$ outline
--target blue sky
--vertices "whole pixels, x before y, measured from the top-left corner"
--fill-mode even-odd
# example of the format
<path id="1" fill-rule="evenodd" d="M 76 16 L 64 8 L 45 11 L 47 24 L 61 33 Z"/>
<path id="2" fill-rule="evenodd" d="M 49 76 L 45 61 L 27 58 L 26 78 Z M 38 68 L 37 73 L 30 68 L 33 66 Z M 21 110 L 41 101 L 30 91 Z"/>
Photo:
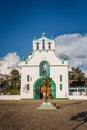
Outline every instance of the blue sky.
<path id="1" fill-rule="evenodd" d="M 60 35 L 67 34 L 72 34 L 76 33 L 83 34 L 87 34 L 87 0 L 0 0 L 0 57 L 4 57 L 7 53 L 13 52 L 17 52 L 17 53 L 20 57 L 28 55 L 27 54 L 27 53 L 32 51 L 32 41 L 35 34 L 38 38 L 40 37 L 42 32 L 46 32 L 47 37 L 51 37 L 52 34 L 56 37 Z"/>

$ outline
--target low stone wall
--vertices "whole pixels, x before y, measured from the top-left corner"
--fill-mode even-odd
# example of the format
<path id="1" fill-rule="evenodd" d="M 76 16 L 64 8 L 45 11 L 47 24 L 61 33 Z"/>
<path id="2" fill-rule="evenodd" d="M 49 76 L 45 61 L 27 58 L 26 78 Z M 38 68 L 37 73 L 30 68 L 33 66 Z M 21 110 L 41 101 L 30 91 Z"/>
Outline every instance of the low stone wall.
<path id="1" fill-rule="evenodd" d="M 21 100 L 21 98 L 22 100 L 21 95 L 0 95 L 0 100 Z M 69 99 L 72 100 L 87 100 L 87 96 L 76 96 L 72 95 L 74 96 L 69 96 Z"/>
<path id="2" fill-rule="evenodd" d="M 21 100 L 21 95 L 0 95 L 0 100 Z"/>
<path id="3" fill-rule="evenodd" d="M 87 100 L 87 96 L 76 96 L 72 95 L 74 96 L 69 96 L 69 99 L 76 100 Z"/>

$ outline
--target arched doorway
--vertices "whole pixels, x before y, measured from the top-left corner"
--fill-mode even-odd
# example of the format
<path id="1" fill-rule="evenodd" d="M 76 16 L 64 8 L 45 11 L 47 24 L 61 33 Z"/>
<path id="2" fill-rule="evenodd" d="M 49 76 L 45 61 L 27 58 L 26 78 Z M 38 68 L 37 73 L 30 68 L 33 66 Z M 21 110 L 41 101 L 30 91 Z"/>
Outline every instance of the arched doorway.
<path id="1" fill-rule="evenodd" d="M 44 87 L 42 83 L 45 81 L 46 77 L 42 77 L 38 79 L 37 79 L 34 84 L 33 89 L 33 95 L 34 99 L 43 99 L 43 94 L 42 94 L 44 91 Z M 50 93 L 51 98 L 54 98 L 52 99 L 56 98 L 56 85 L 54 81 L 52 79 L 51 82 L 50 88 L 48 88 L 48 93 Z"/>

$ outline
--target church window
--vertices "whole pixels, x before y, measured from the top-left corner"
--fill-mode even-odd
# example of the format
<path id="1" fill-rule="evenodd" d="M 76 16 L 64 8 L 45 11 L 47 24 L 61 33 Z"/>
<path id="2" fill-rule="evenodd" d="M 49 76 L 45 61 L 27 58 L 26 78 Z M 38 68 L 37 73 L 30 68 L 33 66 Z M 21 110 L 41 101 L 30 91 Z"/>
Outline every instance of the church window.
<path id="1" fill-rule="evenodd" d="M 48 62 L 47 61 L 43 61 L 40 63 L 39 70 L 40 76 L 50 76 L 50 66 Z"/>
<path id="2" fill-rule="evenodd" d="M 42 49 L 45 49 L 45 40 L 43 38 L 42 43 Z"/>
<path id="3" fill-rule="evenodd" d="M 60 84 L 60 89 L 62 92 L 62 84 Z"/>
<path id="4" fill-rule="evenodd" d="M 37 42 L 36 44 L 36 48 L 38 51 L 39 47 L 39 42 Z"/>
<path id="5" fill-rule="evenodd" d="M 62 83 L 62 75 L 60 75 L 60 80 Z"/>
<path id="6" fill-rule="evenodd" d="M 48 49 L 51 49 L 51 42 L 48 42 Z"/>
<path id="7" fill-rule="evenodd" d="M 29 83 L 29 75 L 27 75 L 27 80 Z"/>
<path id="8" fill-rule="evenodd" d="M 30 89 L 30 87 L 28 83 L 27 85 L 27 91 L 31 90 Z"/>
<path id="9" fill-rule="evenodd" d="M 32 77 L 30 79 L 32 82 Z"/>

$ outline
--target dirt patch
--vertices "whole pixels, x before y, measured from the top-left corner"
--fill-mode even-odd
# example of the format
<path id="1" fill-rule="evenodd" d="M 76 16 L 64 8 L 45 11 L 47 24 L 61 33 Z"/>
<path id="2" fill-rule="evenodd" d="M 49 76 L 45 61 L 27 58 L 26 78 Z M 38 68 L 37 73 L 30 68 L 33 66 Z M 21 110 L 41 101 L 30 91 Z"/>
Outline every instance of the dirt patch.
<path id="1" fill-rule="evenodd" d="M 64 101 L 52 100 L 51 102 L 55 104 L 57 107 L 57 109 L 55 110 L 38 110 L 37 107 L 44 101 L 23 100 L 19 100 L 21 101 L 0 101 L 0 130 L 86 130 L 87 128 L 87 101 L 81 101 L 83 100 L 77 101 L 70 101 L 68 100 Z"/>

